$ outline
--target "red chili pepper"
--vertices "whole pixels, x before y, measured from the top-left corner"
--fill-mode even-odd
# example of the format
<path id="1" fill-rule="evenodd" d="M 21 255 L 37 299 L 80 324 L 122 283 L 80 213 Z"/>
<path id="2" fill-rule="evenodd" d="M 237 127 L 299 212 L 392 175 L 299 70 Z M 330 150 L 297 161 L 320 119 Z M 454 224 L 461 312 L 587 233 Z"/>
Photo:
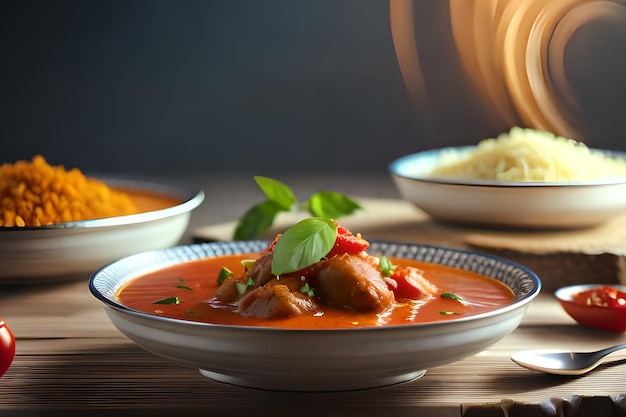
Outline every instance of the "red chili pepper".
<path id="1" fill-rule="evenodd" d="M 626 308 L 626 293 L 620 291 L 614 288 L 606 286 L 602 286 L 588 290 L 573 295 L 573 299 L 575 302 L 587 305 L 592 305 L 615 308 L 616 307 L 622 307 Z"/>
<path id="2" fill-rule="evenodd" d="M 14 336 L 8 327 L 2 319 L 0 319 L 0 378 L 8 370 L 15 356 L 15 340 Z"/>
<path id="3" fill-rule="evenodd" d="M 354 235 L 347 229 L 341 226 L 337 225 L 337 237 L 334 246 L 326 256 L 328 258 L 343 254 L 356 254 L 367 249 L 369 246 L 369 242 L 361 237 L 360 234 Z"/>

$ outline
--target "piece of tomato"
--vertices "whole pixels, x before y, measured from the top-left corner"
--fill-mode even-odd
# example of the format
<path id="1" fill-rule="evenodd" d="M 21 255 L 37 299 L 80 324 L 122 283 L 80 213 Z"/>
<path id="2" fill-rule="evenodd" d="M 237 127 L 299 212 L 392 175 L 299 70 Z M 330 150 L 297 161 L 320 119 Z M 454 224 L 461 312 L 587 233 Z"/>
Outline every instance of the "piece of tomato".
<path id="1" fill-rule="evenodd" d="M 282 234 L 277 234 L 273 240 L 268 246 L 267 248 L 266 248 L 262 251 L 260 253 L 261 256 L 266 254 L 269 253 L 273 252 L 276 245 L 279 239 L 281 238 Z"/>
<path id="2" fill-rule="evenodd" d="M 362 238 L 360 234 L 354 235 L 347 229 L 341 226 L 337 225 L 337 237 L 333 247 L 326 256 L 328 259 L 338 255 L 347 254 L 356 254 L 365 250 L 369 247 L 369 242 Z"/>
<path id="3" fill-rule="evenodd" d="M 393 281 L 390 286 L 388 281 L 388 288 L 393 291 L 396 298 L 402 299 L 411 299 L 415 300 L 420 298 L 426 294 L 434 293 L 436 290 L 430 282 L 424 278 L 420 269 L 408 266 L 406 267 L 396 267 L 389 278 Z"/>
<path id="4" fill-rule="evenodd" d="M 15 340 L 14 336 L 9 328 L 4 321 L 0 318 L 0 378 L 4 375 L 11 365 L 15 356 Z"/>

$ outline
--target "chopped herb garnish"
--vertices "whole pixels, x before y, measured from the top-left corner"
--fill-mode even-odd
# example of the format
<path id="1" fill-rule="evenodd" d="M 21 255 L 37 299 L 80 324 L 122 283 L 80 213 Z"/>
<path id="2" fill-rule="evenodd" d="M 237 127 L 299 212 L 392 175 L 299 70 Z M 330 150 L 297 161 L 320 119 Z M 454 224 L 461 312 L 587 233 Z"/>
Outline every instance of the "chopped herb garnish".
<path id="1" fill-rule="evenodd" d="M 178 297 L 169 297 L 154 302 L 153 304 L 171 304 L 169 305 L 176 304 L 176 305 L 180 304 L 180 301 Z"/>
<path id="2" fill-rule="evenodd" d="M 250 286 L 251 287 L 255 285 L 253 278 L 248 278 L 248 280 L 244 283 L 240 282 L 236 283 L 236 287 L 239 295 L 243 295 L 247 290 Z"/>
<path id="3" fill-rule="evenodd" d="M 265 195 L 267 199 L 247 210 L 240 219 L 235 229 L 234 240 L 246 240 L 256 238 L 260 236 L 271 227 L 277 214 L 281 212 L 289 212 L 293 210 L 308 211 L 313 217 L 331 218 L 335 219 L 350 214 L 362 207 L 357 202 L 340 193 L 324 191 L 313 194 L 306 202 L 299 204 L 292 190 L 284 184 L 271 178 L 259 176 L 254 176 L 254 180 Z"/>
<path id="4" fill-rule="evenodd" d="M 460 314 L 455 312 L 449 311 L 440 311 L 439 314 L 442 315 L 449 315 Z"/>
<path id="5" fill-rule="evenodd" d="M 233 272 L 227 268 L 226 267 L 222 267 L 218 275 L 217 282 L 218 286 L 223 284 L 224 281 L 228 278 L 232 276 L 233 276 Z"/>
<path id="6" fill-rule="evenodd" d="M 314 294 L 314 290 L 311 288 L 310 288 L 309 284 L 305 282 L 302 286 L 299 291 L 304 294 L 310 297 L 312 297 L 316 294 Z"/>
<path id="7" fill-rule="evenodd" d="M 194 291 L 192 290 L 194 289 L 189 286 L 185 284 L 179 284 L 181 285 L 177 285 L 176 288 L 189 290 Z"/>
<path id="8" fill-rule="evenodd" d="M 389 277 L 392 273 L 396 266 L 392 264 L 390 260 L 385 256 L 381 256 L 379 262 L 379 264 L 381 271 L 385 277 Z"/>
<path id="9" fill-rule="evenodd" d="M 237 291 L 239 295 L 243 295 L 247 290 L 248 286 L 244 283 L 236 283 L 236 285 Z"/>
<path id="10" fill-rule="evenodd" d="M 251 268 L 255 263 L 255 260 L 245 259 L 247 260 L 242 260 L 241 263 L 245 270 L 247 270 Z"/>
<path id="11" fill-rule="evenodd" d="M 441 293 L 440 297 L 446 299 L 451 299 L 460 302 L 461 304 L 465 304 L 465 300 L 460 296 L 451 292 Z"/>

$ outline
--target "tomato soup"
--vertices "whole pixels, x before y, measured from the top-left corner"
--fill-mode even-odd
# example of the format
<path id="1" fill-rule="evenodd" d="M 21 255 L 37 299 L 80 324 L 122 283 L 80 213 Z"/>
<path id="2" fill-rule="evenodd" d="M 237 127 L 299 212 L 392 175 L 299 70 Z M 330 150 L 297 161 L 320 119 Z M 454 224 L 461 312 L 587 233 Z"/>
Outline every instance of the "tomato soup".
<path id="1" fill-rule="evenodd" d="M 514 294 L 508 286 L 494 279 L 467 271 L 446 266 L 398 258 L 389 258 L 397 265 L 415 266 L 423 270 L 425 278 L 437 286 L 437 295 L 418 300 L 397 299 L 391 308 L 381 313 L 362 313 L 326 306 L 314 314 L 283 318 L 262 319 L 242 316 L 232 307 L 217 303 L 214 298 L 218 287 L 217 278 L 220 270 L 225 267 L 237 272 L 243 272 L 242 261 L 256 259 L 257 254 L 222 256 L 195 260 L 162 269 L 133 279 L 117 292 L 118 302 L 132 309 L 160 316 L 200 322 L 231 325 L 305 329 L 328 329 L 410 324 L 451 320 L 495 310 L 513 302 Z M 463 303 L 456 299 L 439 295 L 452 293 L 462 298 Z"/>

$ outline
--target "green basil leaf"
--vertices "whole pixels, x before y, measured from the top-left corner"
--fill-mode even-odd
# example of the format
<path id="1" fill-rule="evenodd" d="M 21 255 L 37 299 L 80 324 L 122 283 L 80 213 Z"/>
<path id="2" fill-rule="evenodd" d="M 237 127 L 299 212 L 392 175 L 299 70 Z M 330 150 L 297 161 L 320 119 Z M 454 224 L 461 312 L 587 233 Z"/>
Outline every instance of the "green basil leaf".
<path id="1" fill-rule="evenodd" d="M 355 211 L 362 208 L 357 202 L 338 192 L 327 191 L 323 191 L 312 194 L 308 201 L 308 210 L 313 216 L 337 219 L 338 218 L 351 214 Z"/>
<path id="2" fill-rule="evenodd" d="M 257 238 L 270 228 L 273 223 L 275 216 L 280 212 L 285 210 L 279 205 L 273 201 L 267 200 L 250 208 L 242 217 L 237 224 L 234 234 L 234 240 L 247 240 Z"/>
<path id="3" fill-rule="evenodd" d="M 297 271 L 313 264 L 325 256 L 332 248 L 336 240 L 337 232 L 337 226 L 333 220 L 324 218 L 315 217 L 311 217 L 300 221 L 286 230 L 276 244 L 273 254 L 272 265 L 272 274 L 279 276 L 282 274 Z"/>
<path id="4" fill-rule="evenodd" d="M 293 205 L 297 202 L 295 195 L 289 187 L 282 183 L 274 179 L 261 176 L 254 176 L 255 181 L 270 201 L 272 201 L 281 207 L 284 211 L 289 211 Z"/>

